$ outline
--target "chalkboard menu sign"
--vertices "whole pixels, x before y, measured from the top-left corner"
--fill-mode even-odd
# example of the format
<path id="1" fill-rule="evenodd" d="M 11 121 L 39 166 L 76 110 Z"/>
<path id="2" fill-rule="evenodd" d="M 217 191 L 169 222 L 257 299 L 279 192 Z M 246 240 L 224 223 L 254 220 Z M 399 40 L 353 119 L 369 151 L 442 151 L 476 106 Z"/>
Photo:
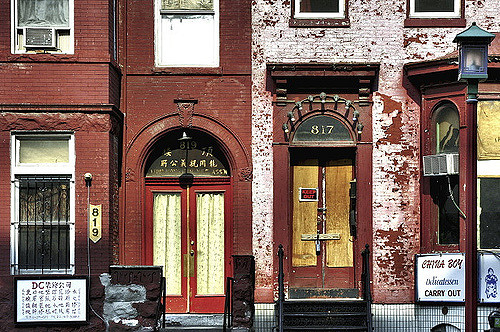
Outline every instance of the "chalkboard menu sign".
<path id="1" fill-rule="evenodd" d="M 307 119 L 299 125 L 295 132 L 292 142 L 327 142 L 331 141 L 354 142 L 347 127 L 339 120 L 333 117 L 324 115 L 319 115 Z"/>
<path id="2" fill-rule="evenodd" d="M 189 133 L 189 139 L 178 140 L 182 135 L 180 131 L 176 131 L 158 143 L 148 161 L 146 169 L 146 177 L 176 177 L 185 174 L 191 174 L 195 176 L 203 176 L 212 177 L 229 176 L 229 167 L 226 158 L 216 143 L 208 135 L 201 133 Z"/>

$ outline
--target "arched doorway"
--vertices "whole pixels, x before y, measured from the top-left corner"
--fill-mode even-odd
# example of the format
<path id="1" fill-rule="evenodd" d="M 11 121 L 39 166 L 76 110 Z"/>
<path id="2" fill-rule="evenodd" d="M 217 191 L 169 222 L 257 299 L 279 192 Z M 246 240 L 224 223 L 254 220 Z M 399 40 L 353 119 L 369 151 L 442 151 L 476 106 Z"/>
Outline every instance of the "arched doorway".
<path id="1" fill-rule="evenodd" d="M 354 254 L 360 249 L 357 222 L 357 195 L 356 180 L 358 176 L 359 156 L 358 140 L 364 127 L 359 120 L 360 111 L 350 101 L 338 96 L 321 95 L 311 96 L 299 102 L 286 114 L 288 119 L 282 126 L 288 144 L 290 201 L 289 242 L 291 258 L 289 262 L 289 298 L 340 297 L 355 298 L 359 297 L 356 268 L 360 263 L 359 255 Z"/>
<path id="2" fill-rule="evenodd" d="M 229 274 L 229 266 L 231 249 L 232 189 L 229 164 L 219 144 L 208 134 L 193 130 L 186 131 L 176 130 L 168 133 L 155 144 L 145 164 L 145 220 L 144 239 L 146 264 L 163 266 L 166 279 L 167 312 L 223 312 L 225 279 Z"/>

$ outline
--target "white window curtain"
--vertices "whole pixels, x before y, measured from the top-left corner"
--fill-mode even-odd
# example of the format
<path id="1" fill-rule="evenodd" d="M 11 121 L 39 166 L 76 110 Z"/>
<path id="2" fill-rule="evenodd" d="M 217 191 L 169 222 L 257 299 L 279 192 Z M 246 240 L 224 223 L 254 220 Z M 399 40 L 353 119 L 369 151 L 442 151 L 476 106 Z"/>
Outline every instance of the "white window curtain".
<path id="1" fill-rule="evenodd" d="M 69 27 L 69 0 L 17 0 L 18 26 L 31 27 Z"/>
<path id="2" fill-rule="evenodd" d="M 164 266 L 164 274 L 166 277 L 166 291 L 167 295 L 181 295 L 181 268 L 182 264 L 181 257 L 181 197 L 179 193 L 158 193 L 154 194 L 153 211 L 153 265 Z"/>
<path id="3" fill-rule="evenodd" d="M 198 193 L 197 196 L 197 295 L 211 295 L 224 293 L 224 194 L 220 193 Z"/>

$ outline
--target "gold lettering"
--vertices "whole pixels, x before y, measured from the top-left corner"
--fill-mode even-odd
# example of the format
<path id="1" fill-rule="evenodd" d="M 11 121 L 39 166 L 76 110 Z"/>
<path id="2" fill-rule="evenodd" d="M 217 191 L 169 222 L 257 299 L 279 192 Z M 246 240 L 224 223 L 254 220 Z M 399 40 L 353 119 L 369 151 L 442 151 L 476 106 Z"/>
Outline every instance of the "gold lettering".
<path id="1" fill-rule="evenodd" d="M 195 158 L 194 160 L 190 160 L 189 167 L 198 168 L 197 160 Z"/>
<path id="2" fill-rule="evenodd" d="M 178 160 L 171 160 L 170 165 L 172 167 L 176 167 L 178 163 Z"/>
<path id="3" fill-rule="evenodd" d="M 181 159 L 180 164 L 181 162 L 180 167 L 186 167 L 186 159 Z"/>
<path id="4" fill-rule="evenodd" d="M 207 163 L 206 160 L 200 160 L 199 162 L 199 166 L 202 167 L 206 167 Z"/>
<path id="5" fill-rule="evenodd" d="M 218 166 L 215 160 L 214 161 L 213 159 L 209 161 L 209 167 L 215 168 L 218 167 Z"/>
<path id="6" fill-rule="evenodd" d="M 161 160 L 160 165 L 160 167 L 167 167 L 168 165 L 168 160 L 164 159 L 165 160 Z"/>
<path id="7" fill-rule="evenodd" d="M 165 149 L 164 154 L 166 156 L 172 156 L 172 153 L 170 148 L 166 148 L 168 149 Z"/>

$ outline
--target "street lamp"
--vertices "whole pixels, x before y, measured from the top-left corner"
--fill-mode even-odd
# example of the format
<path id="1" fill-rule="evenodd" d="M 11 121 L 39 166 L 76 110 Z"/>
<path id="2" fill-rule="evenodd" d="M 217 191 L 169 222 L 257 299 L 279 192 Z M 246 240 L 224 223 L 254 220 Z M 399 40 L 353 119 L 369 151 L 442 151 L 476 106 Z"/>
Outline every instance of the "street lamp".
<path id="1" fill-rule="evenodd" d="M 462 32 L 456 35 L 453 41 L 457 43 L 459 52 L 458 61 L 459 59 L 458 77 L 459 81 L 466 81 L 468 86 L 468 99 L 477 100 L 477 85 L 479 81 L 487 79 L 488 53 L 488 46 L 495 37 L 495 34 L 490 33 L 478 27 L 474 21 L 469 28 Z"/>
<path id="2" fill-rule="evenodd" d="M 467 145 L 470 152 L 466 154 L 464 160 L 466 164 L 465 187 L 470 192 L 466 197 L 467 214 L 468 218 L 465 221 L 465 268 L 465 325 L 466 331 L 477 331 L 477 211 L 477 97 L 479 80 L 487 80 L 488 52 L 488 46 L 496 36 L 478 27 L 474 22 L 470 27 L 456 36 L 453 41 L 458 44 L 459 53 L 458 80 L 466 82 L 467 86 Z"/>

